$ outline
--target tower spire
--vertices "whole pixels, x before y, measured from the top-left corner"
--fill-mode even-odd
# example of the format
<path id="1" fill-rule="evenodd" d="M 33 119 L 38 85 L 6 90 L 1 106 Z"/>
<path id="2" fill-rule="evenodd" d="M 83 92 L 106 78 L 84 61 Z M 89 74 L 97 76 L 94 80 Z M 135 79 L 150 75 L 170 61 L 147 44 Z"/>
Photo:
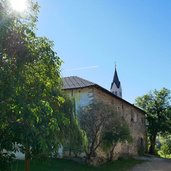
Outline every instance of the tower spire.
<path id="1" fill-rule="evenodd" d="M 115 64 L 115 68 L 113 80 L 111 84 L 111 86 L 110 91 L 117 96 L 121 98 L 122 98 L 122 91 L 121 84 L 119 80 L 117 72 L 116 63 Z"/>

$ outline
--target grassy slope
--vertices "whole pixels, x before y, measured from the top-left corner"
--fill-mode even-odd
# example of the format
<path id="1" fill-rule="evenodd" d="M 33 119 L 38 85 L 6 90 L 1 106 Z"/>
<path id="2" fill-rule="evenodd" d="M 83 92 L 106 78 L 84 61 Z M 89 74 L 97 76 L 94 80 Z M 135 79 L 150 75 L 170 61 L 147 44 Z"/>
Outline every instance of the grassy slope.
<path id="1" fill-rule="evenodd" d="M 137 164 L 141 162 L 140 161 L 132 160 L 121 160 L 115 161 L 111 163 L 108 163 L 98 167 L 95 167 L 77 163 L 77 162 L 66 160 L 52 160 L 50 161 L 43 161 L 45 162 L 39 161 L 31 161 L 31 171 L 58 171 L 56 170 L 63 171 L 125 171 Z M 17 161 L 13 164 L 12 171 L 24 171 L 24 161 Z"/>

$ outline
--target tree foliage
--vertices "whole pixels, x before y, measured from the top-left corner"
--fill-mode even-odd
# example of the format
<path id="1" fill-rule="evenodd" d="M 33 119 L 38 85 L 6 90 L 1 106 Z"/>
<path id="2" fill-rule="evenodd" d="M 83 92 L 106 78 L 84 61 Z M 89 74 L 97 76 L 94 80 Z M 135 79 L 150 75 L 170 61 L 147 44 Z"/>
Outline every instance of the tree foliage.
<path id="1" fill-rule="evenodd" d="M 147 127 L 149 136 L 150 144 L 149 153 L 151 154 L 155 154 L 155 143 L 157 134 L 162 133 L 170 132 L 171 130 L 171 108 L 170 103 L 171 97 L 170 92 L 168 89 L 164 88 L 158 91 L 156 90 L 152 91 L 145 95 L 136 99 L 136 105 L 146 111 L 146 115 Z"/>
<path id="2" fill-rule="evenodd" d="M 103 102 L 94 102 L 91 104 L 79 110 L 78 117 L 81 128 L 86 132 L 88 141 L 88 144 L 86 152 L 87 156 L 87 160 L 94 156 L 96 156 L 96 152 L 98 148 L 108 147 L 109 155 L 109 160 L 112 160 L 113 156 L 114 149 L 117 143 L 119 142 L 123 142 L 129 139 L 130 139 L 130 133 L 126 123 L 125 124 L 124 120 L 120 121 L 120 118 L 117 113 L 116 110 L 109 105 Z"/>
<path id="3" fill-rule="evenodd" d="M 80 127 L 79 122 L 78 124 L 78 119 L 75 112 L 74 100 L 67 97 L 66 96 L 64 105 L 62 106 L 62 110 L 63 110 L 66 116 L 66 118 L 69 118 L 69 124 L 68 124 L 64 126 L 63 127 L 65 137 L 64 150 L 68 151 L 69 152 L 69 156 L 71 156 L 71 153 L 75 154 L 76 156 L 80 153 L 83 152 L 86 146 L 86 138 L 85 133 Z"/>
<path id="4" fill-rule="evenodd" d="M 132 142 L 132 138 L 130 134 L 130 131 L 127 125 L 123 119 L 122 124 L 119 120 L 115 121 L 113 117 L 107 125 L 107 129 L 105 129 L 104 138 L 103 136 L 104 141 L 103 144 L 103 148 L 107 149 L 108 153 L 108 160 L 111 162 L 114 156 L 114 151 L 117 144 L 120 143 L 126 142 L 130 143 Z"/>
<path id="5" fill-rule="evenodd" d="M 0 77 L 0 149 L 15 150 L 14 143 L 21 144 L 24 152 L 25 152 L 25 158 L 29 159 L 32 151 L 36 150 L 41 151 L 48 151 L 53 150 L 58 147 L 58 145 L 64 142 L 64 134 L 63 127 L 69 123 L 69 117 L 66 116 L 62 107 L 65 102 L 65 96 L 61 89 L 62 84 L 60 74 L 60 66 L 62 62 L 53 49 L 53 43 L 46 38 L 36 36 L 35 31 L 35 27 L 37 19 L 38 8 L 38 4 L 28 0 L 29 8 L 23 15 L 15 13 L 10 7 L 8 0 L 0 0 Z"/>
<path id="6" fill-rule="evenodd" d="M 171 155 L 171 136 L 170 135 L 165 137 L 164 136 L 164 141 L 163 141 L 160 149 L 163 156 L 164 155 L 166 157 L 168 156 L 166 155 Z"/>

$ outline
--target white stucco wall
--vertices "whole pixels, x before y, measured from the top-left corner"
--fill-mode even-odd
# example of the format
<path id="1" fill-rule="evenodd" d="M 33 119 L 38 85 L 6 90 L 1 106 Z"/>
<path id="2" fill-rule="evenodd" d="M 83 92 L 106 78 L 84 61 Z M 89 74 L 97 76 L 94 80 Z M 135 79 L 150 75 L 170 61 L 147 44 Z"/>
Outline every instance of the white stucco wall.
<path id="1" fill-rule="evenodd" d="M 111 89 L 111 92 L 119 97 L 123 98 L 122 97 L 122 89 L 121 84 L 119 88 L 117 87 L 115 83 L 114 83 Z"/>
<path id="2" fill-rule="evenodd" d="M 76 112 L 82 107 L 89 105 L 92 101 L 94 97 L 93 94 L 93 90 L 90 88 L 83 88 L 85 89 L 80 89 L 66 90 L 66 93 L 72 98 L 74 98 L 75 102 L 75 108 Z"/>

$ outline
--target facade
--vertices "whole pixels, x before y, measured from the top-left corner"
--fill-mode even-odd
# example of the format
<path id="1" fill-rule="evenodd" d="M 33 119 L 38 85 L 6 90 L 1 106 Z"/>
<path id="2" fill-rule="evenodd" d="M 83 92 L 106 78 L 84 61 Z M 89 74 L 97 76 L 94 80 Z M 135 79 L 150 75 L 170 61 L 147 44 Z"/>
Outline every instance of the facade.
<path id="1" fill-rule="evenodd" d="M 94 83 L 78 77 L 74 76 L 70 77 L 64 77 L 63 80 L 63 88 L 69 96 L 75 99 L 75 108 L 77 112 L 80 108 L 88 105 L 94 101 L 102 101 L 108 104 L 109 104 L 115 108 L 121 117 L 121 119 L 124 119 L 127 123 L 129 127 L 133 141 L 131 144 L 126 143 L 118 144 L 115 149 L 114 153 L 116 158 L 123 155 L 138 155 L 139 151 L 145 148 L 146 138 L 145 117 L 145 112 L 121 98 L 122 97 L 121 84 L 119 82 L 118 76 L 114 76 L 114 79 L 112 83 L 111 90 L 113 91 L 109 91 L 98 85 Z M 113 94 L 114 86 L 117 86 L 117 92 L 121 93 L 121 94 L 119 94 L 115 95 L 115 90 Z M 104 156 L 106 155 L 101 152 L 100 151 L 99 156 L 106 157 Z M 116 67 L 115 69 L 115 74 L 117 74 Z M 116 81 L 118 80 L 118 83 Z M 119 83 L 120 87 L 118 84 Z"/>

